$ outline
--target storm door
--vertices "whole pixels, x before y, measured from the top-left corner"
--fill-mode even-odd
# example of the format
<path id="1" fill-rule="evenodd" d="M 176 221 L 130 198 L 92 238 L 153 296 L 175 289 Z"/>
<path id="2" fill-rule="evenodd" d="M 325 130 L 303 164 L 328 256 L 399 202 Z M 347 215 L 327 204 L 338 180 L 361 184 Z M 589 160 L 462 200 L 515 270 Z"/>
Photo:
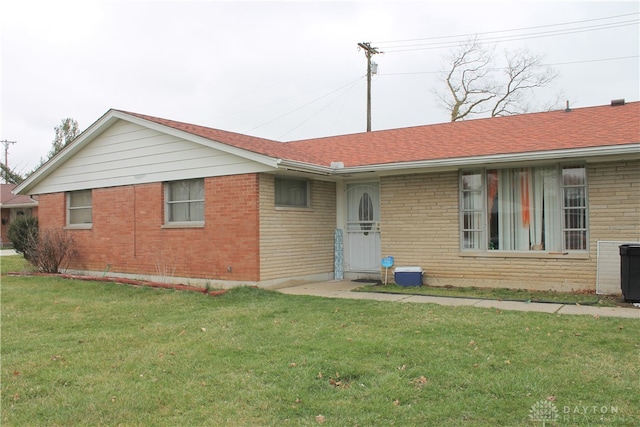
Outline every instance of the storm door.
<path id="1" fill-rule="evenodd" d="M 347 197 L 347 205 L 345 270 L 352 272 L 380 272 L 380 207 L 379 186 L 378 182 L 367 183 L 348 184 L 346 193 Z"/>

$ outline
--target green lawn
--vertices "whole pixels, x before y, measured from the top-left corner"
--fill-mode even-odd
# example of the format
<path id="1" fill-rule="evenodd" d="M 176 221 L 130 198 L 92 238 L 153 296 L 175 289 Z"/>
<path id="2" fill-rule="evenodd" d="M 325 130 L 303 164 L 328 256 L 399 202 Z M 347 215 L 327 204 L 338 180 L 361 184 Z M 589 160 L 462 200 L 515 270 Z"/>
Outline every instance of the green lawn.
<path id="1" fill-rule="evenodd" d="M 639 320 L 500 311 L 489 309 L 293 296 L 251 288 L 238 288 L 216 298 L 193 292 L 140 288 L 110 283 L 86 282 L 56 278 L 1 276 L 2 426 L 132 425 L 231 426 L 326 425 L 330 426 L 413 425 L 452 426 L 543 425 L 530 418 L 532 406 L 541 403 L 557 410 L 557 425 L 640 425 L 640 324 Z M 13 260 L 2 260 L 2 271 L 12 267 Z"/>

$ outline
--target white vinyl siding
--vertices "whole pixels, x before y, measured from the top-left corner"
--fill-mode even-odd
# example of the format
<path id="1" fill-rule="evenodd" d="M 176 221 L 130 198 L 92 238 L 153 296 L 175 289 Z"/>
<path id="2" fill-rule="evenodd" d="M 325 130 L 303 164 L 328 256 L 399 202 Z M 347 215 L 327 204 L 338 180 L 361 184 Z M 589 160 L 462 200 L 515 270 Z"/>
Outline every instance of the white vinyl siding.
<path id="1" fill-rule="evenodd" d="M 66 201 L 67 205 L 67 226 L 74 227 L 84 227 L 92 225 L 92 190 L 83 190 L 81 191 L 76 191 L 67 193 Z"/>
<path id="2" fill-rule="evenodd" d="M 119 120 L 52 172 L 44 182 L 35 186 L 33 193 L 48 193 L 93 188 L 99 188 L 196 178 L 206 176 L 220 176 L 272 171 L 271 167 L 218 149 L 125 121 Z"/>

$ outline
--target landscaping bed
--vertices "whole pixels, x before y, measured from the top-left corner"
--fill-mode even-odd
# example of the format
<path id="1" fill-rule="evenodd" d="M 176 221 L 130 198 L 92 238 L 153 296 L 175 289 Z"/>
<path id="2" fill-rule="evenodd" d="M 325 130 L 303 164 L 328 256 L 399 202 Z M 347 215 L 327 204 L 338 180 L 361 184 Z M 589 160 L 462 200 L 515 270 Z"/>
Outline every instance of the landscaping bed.
<path id="1" fill-rule="evenodd" d="M 569 292 L 537 291 L 522 289 L 463 287 L 448 286 L 444 287 L 422 286 L 401 286 L 394 284 L 383 285 L 379 283 L 363 285 L 353 291 L 360 292 L 370 292 L 432 296 L 462 298 L 470 298 L 543 303 L 571 304 L 605 306 L 614 307 L 612 306 L 631 307 L 632 305 L 623 301 L 621 296 L 614 296 L 598 295 L 593 292 Z"/>

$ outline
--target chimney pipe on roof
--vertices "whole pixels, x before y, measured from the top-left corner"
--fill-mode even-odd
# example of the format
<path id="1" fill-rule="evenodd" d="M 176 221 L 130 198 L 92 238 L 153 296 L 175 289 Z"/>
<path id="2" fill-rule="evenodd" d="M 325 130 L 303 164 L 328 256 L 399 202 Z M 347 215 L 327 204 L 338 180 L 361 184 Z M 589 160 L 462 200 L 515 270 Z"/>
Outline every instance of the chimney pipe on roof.
<path id="1" fill-rule="evenodd" d="M 565 112 L 570 112 L 571 110 L 569 104 L 569 99 L 568 101 L 567 99 L 566 104 Z"/>
<path id="2" fill-rule="evenodd" d="M 625 99 L 623 98 L 621 99 L 615 99 L 611 100 L 611 106 L 621 106 L 625 105 Z"/>

